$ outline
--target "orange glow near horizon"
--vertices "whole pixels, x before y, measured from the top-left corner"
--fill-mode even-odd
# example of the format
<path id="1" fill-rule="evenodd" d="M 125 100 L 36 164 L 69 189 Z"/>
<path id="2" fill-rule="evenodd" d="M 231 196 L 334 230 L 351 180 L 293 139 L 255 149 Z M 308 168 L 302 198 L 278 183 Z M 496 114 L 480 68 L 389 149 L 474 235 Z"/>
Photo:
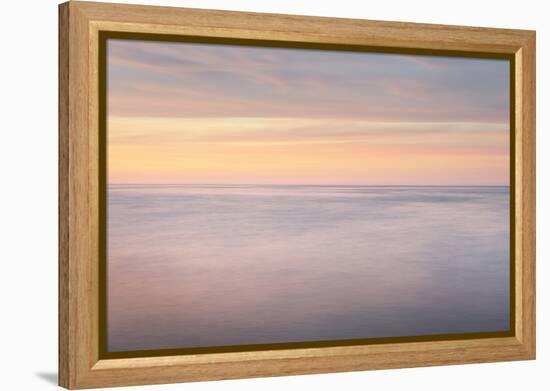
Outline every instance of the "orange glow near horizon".
<path id="1" fill-rule="evenodd" d="M 296 136 L 278 133 L 280 121 L 257 119 L 200 119 L 203 131 L 182 131 L 181 128 L 193 129 L 194 120 L 173 118 L 168 120 L 115 118 L 110 121 L 108 154 L 110 183 L 244 183 L 267 184 L 345 184 L 368 185 L 397 184 L 484 184 L 493 185 L 506 184 L 508 177 L 507 132 L 494 125 L 481 124 L 469 125 L 479 131 L 465 131 L 466 124 L 455 124 L 456 131 L 438 132 L 438 125 L 423 124 L 394 124 L 387 129 L 379 129 L 380 124 L 353 124 L 360 130 L 339 138 L 329 130 L 319 127 L 307 137 L 300 136 L 299 127 L 295 131 Z M 411 137 L 405 135 L 411 126 L 417 130 Z M 311 126 L 303 118 L 296 126 Z"/>

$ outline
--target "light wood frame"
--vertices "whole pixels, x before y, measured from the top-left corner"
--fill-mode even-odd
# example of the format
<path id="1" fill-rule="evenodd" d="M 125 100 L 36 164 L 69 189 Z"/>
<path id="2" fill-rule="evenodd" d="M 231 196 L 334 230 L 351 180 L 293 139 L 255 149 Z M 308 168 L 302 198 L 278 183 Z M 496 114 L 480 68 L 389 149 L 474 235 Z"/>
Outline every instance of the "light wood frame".
<path id="1" fill-rule="evenodd" d="M 535 359 L 535 342 L 535 32 L 531 31 L 281 15 L 113 4 L 72 1 L 59 5 L 59 384 L 69 389 L 301 374 L 452 364 Z M 514 271 L 515 329 L 510 337 L 387 343 L 380 344 L 201 354 L 155 357 L 99 359 L 99 230 L 99 154 L 98 43 L 100 31 L 128 32 L 344 45 L 491 54 L 509 54 L 515 63 L 515 73 L 512 78 L 514 95 L 512 122 L 515 130 L 513 162 L 515 181 L 512 185 L 515 219 L 512 248 L 515 256 Z"/>

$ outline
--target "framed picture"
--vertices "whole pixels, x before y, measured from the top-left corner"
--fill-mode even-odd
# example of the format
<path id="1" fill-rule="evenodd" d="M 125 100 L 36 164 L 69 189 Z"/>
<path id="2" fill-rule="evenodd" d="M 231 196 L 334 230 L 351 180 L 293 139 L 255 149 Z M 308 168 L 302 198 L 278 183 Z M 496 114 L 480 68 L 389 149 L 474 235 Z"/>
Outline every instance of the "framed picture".
<path id="1" fill-rule="evenodd" d="M 79 2 L 60 4 L 59 219 L 60 320 L 59 381 L 68 389 L 530 359 L 535 359 L 535 32 L 529 31 Z"/>

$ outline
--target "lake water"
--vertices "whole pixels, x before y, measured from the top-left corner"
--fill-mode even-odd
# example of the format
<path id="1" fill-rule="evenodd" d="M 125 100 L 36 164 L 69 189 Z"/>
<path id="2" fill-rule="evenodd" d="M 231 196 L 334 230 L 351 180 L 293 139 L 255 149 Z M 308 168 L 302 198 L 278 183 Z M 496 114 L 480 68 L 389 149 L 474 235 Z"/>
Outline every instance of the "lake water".
<path id="1" fill-rule="evenodd" d="M 509 330 L 509 187 L 421 187 L 190 185 L 112 185 L 108 187 L 107 348 L 112 351 L 193 347 L 476 332 Z"/>

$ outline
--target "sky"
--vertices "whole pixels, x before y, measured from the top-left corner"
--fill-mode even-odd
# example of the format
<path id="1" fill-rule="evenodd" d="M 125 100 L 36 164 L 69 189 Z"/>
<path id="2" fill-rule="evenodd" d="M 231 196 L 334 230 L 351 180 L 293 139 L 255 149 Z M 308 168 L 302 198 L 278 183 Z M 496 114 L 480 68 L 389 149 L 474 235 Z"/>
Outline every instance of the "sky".
<path id="1" fill-rule="evenodd" d="M 109 39 L 107 46 L 107 162 L 109 183 L 295 184 L 404 185 L 509 185 L 509 62 L 504 60 L 259 47 L 161 42 Z"/>

